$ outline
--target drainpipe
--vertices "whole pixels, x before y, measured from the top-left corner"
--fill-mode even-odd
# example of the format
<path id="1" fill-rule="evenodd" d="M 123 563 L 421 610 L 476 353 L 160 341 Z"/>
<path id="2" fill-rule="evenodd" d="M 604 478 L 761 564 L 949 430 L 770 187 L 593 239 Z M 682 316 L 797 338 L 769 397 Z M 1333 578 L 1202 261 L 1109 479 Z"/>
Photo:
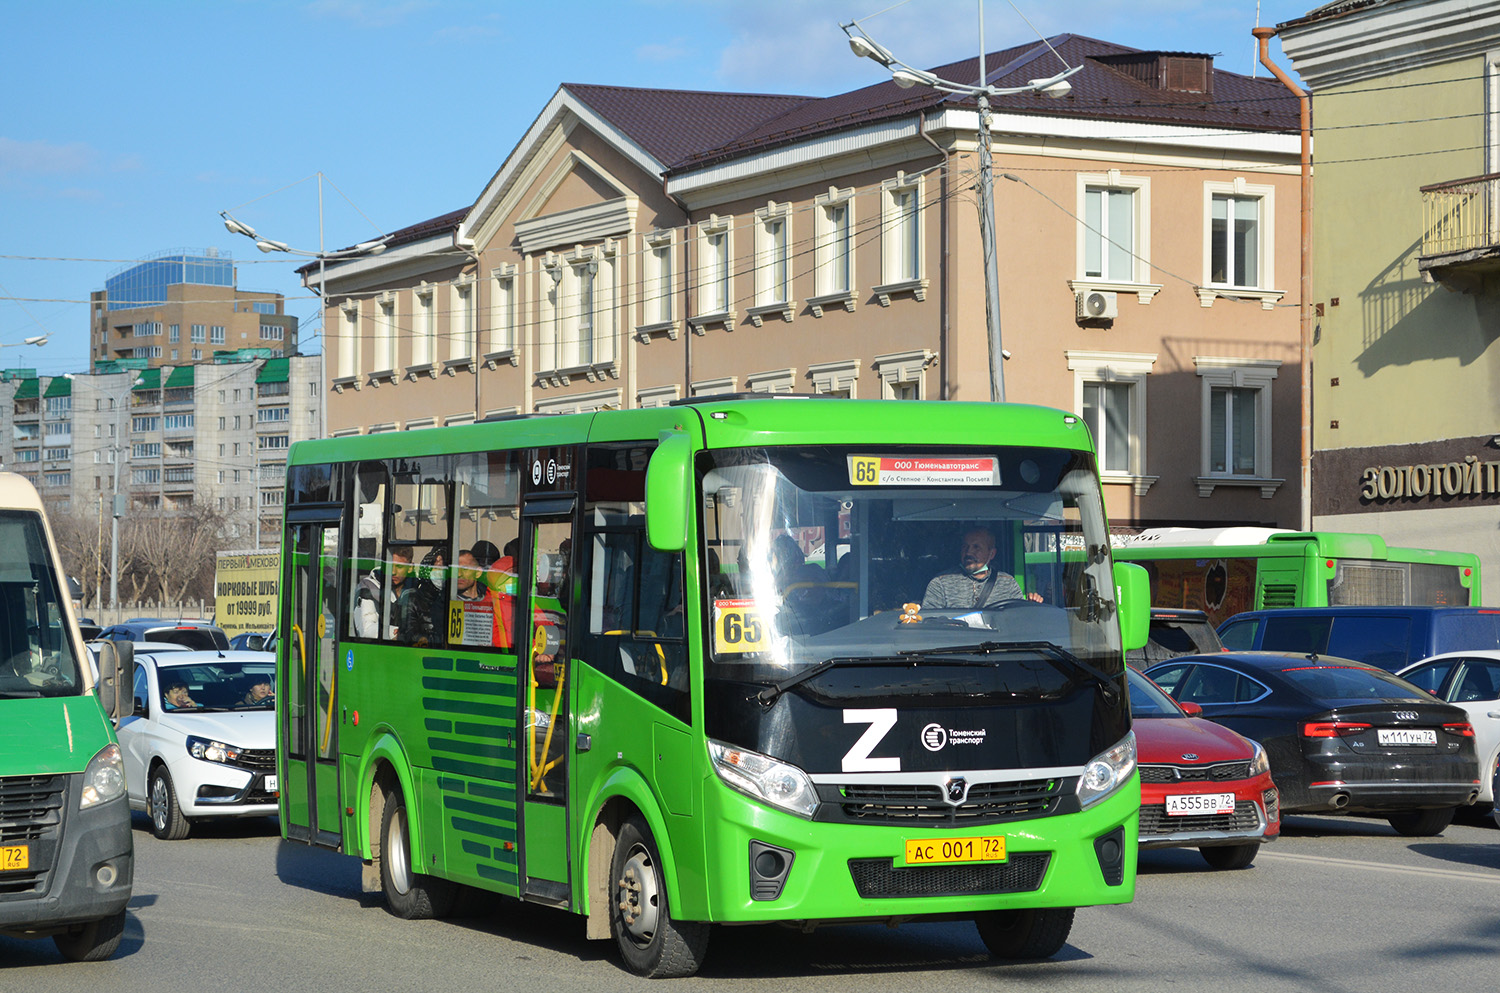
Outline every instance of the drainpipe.
<path id="1" fill-rule="evenodd" d="M 949 400 L 948 346 L 950 313 L 948 296 L 949 278 L 949 236 L 948 193 L 950 154 L 928 134 L 925 125 L 925 114 L 918 114 L 919 136 L 934 147 L 944 157 L 940 183 L 940 239 L 942 254 L 939 270 L 940 285 L 939 290 L 940 321 L 939 338 L 939 400 Z"/>
<path id="2" fill-rule="evenodd" d="M 1259 60 L 1299 101 L 1299 124 L 1301 135 L 1301 195 L 1300 210 L 1301 232 L 1300 257 L 1300 358 L 1301 380 L 1300 527 L 1303 531 L 1311 530 L 1312 378 L 1312 313 L 1310 260 L 1312 195 L 1312 144 L 1310 96 L 1293 82 L 1282 69 L 1269 58 L 1268 41 L 1278 33 L 1275 28 L 1257 27 L 1252 32 L 1259 44 Z"/>

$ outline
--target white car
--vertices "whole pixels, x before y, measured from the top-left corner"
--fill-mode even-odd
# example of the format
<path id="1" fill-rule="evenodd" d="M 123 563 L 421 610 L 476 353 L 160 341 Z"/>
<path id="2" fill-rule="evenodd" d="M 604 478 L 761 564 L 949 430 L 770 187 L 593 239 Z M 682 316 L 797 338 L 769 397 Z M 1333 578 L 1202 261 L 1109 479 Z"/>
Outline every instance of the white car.
<path id="1" fill-rule="evenodd" d="M 121 720 L 118 727 L 130 807 L 149 813 L 152 833 L 160 839 L 181 839 L 188 834 L 192 821 L 202 818 L 267 816 L 277 813 L 278 785 L 275 764 L 274 657 L 261 652 L 175 651 L 137 651 L 135 657 L 134 714 Z"/>
<path id="2" fill-rule="evenodd" d="M 1476 802 L 1481 805 L 1493 804 L 1495 800 L 1494 772 L 1500 759 L 1500 650 L 1475 650 L 1434 655 L 1402 670 L 1396 674 L 1441 699 L 1465 709 L 1474 729 L 1480 791 Z"/>

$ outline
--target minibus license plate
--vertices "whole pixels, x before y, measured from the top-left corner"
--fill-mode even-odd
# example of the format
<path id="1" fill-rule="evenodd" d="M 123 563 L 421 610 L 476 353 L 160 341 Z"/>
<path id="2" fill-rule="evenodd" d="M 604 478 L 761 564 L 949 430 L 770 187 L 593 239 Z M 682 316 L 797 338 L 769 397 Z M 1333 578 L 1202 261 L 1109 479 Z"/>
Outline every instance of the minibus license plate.
<path id="1" fill-rule="evenodd" d="M 905 844 L 905 861 L 907 865 L 944 864 L 971 862 L 1007 861 L 1006 840 L 1005 836 L 985 836 L 972 838 L 907 840 Z"/>
<path id="2" fill-rule="evenodd" d="M 21 871 L 29 868 L 29 846 L 24 844 L 0 846 L 0 871 Z"/>
<path id="3" fill-rule="evenodd" d="M 1166 813 L 1170 816 L 1221 814 L 1233 813 L 1235 809 L 1235 795 L 1230 793 L 1210 794 L 1167 795 L 1166 800 Z"/>
<path id="4" fill-rule="evenodd" d="M 1436 731 L 1432 729 L 1378 729 L 1378 742 L 1382 745 L 1433 745 L 1437 744 Z"/>

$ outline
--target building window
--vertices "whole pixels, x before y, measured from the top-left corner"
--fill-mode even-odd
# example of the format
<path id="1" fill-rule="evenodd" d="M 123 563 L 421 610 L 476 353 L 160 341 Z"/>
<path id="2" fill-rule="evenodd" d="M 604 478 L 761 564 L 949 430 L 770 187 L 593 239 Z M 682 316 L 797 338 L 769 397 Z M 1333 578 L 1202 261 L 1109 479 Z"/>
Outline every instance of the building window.
<path id="1" fill-rule="evenodd" d="M 651 232 L 645 236 L 646 251 L 643 261 L 643 325 L 649 328 L 673 322 L 674 261 L 674 233 L 670 230 Z"/>
<path id="2" fill-rule="evenodd" d="M 191 350 L 191 359 L 195 361 L 202 359 L 202 349 L 196 348 Z"/>
<path id="3" fill-rule="evenodd" d="M 813 364 L 809 366 L 808 373 L 815 393 L 854 399 L 857 395 L 856 387 L 860 369 L 860 361 L 856 359 Z"/>
<path id="4" fill-rule="evenodd" d="M 283 435 L 275 436 L 263 436 L 259 438 L 259 445 L 258 447 L 260 451 L 280 449 L 287 449 L 289 446 L 289 436 Z"/>
<path id="5" fill-rule="evenodd" d="M 757 307 L 787 304 L 791 299 L 791 225 L 792 213 L 790 204 L 771 202 L 755 212 L 755 302 Z"/>
<path id="6" fill-rule="evenodd" d="M 210 326 L 210 344 L 222 345 L 226 343 L 226 330 L 224 326 Z"/>
<path id="7" fill-rule="evenodd" d="M 450 342 L 449 353 L 451 362 L 462 363 L 472 358 L 472 351 L 476 332 L 474 290 L 475 283 L 472 276 L 461 277 L 452 284 L 452 317 L 449 328 Z"/>
<path id="8" fill-rule="evenodd" d="M 591 259 L 572 267 L 575 290 L 576 318 L 573 337 L 576 344 L 576 352 L 571 356 L 573 365 L 592 364 L 595 328 L 596 284 L 599 267 L 597 261 Z"/>
<path id="9" fill-rule="evenodd" d="M 345 302 L 339 307 L 341 328 L 339 338 L 339 379 L 351 379 L 357 376 L 360 370 L 359 348 L 360 342 L 359 302 L 350 300 Z"/>
<path id="10" fill-rule="evenodd" d="M 935 353 L 925 349 L 919 349 L 905 352 L 877 355 L 872 364 L 873 370 L 880 382 L 881 398 L 888 399 L 919 400 L 925 398 L 924 375 L 926 369 L 935 359 Z"/>
<path id="11" fill-rule="evenodd" d="M 169 343 L 180 343 L 180 324 L 173 324 L 169 326 Z"/>
<path id="12" fill-rule="evenodd" d="M 732 308 L 733 298 L 731 289 L 732 243 L 731 218 L 713 215 L 699 225 L 699 273 L 698 284 L 699 318 L 733 321 Z"/>
<path id="13" fill-rule="evenodd" d="M 1274 187 L 1249 184 L 1240 176 L 1231 183 L 1204 183 L 1204 284 L 1197 290 L 1203 306 L 1211 306 L 1214 297 L 1259 298 L 1265 309 L 1271 309 L 1284 293 L 1274 289 Z"/>
<path id="14" fill-rule="evenodd" d="M 923 277 L 922 200 L 922 179 L 898 173 L 896 178 L 883 183 L 881 189 L 881 283 L 874 289 L 881 306 L 889 306 L 892 293 L 910 291 L 917 301 L 924 300 L 928 281 Z"/>
<path id="15" fill-rule="evenodd" d="M 1069 370 L 1074 373 L 1074 407 L 1089 428 L 1096 450 L 1099 469 L 1104 482 L 1124 482 L 1133 484 L 1137 495 L 1144 495 L 1158 477 L 1147 475 L 1146 428 L 1147 378 L 1158 356 L 1149 353 L 1090 352 L 1069 350 L 1065 352 Z"/>
<path id="16" fill-rule="evenodd" d="M 1162 286 L 1148 282 L 1151 272 L 1149 260 L 1151 183 L 1149 178 L 1123 175 L 1118 169 L 1099 174 L 1080 174 L 1076 177 L 1078 218 L 1076 271 L 1078 275 L 1070 284 L 1073 291 L 1110 290 L 1138 293 L 1140 303 L 1149 303 Z"/>
<path id="17" fill-rule="evenodd" d="M 288 407 L 266 407 L 258 410 L 257 423 L 264 423 L 285 422 L 290 420 L 290 412 Z"/>
<path id="18" fill-rule="evenodd" d="M 854 283 L 854 190 L 829 187 L 827 192 L 814 198 L 814 296 L 809 298 L 810 310 L 815 317 L 822 317 L 825 308 L 840 304 L 850 311 L 855 310 Z"/>
<path id="19" fill-rule="evenodd" d="M 1196 370 L 1201 382 L 1202 411 L 1201 474 L 1197 480 L 1200 496 L 1209 497 L 1216 486 L 1231 485 L 1260 487 L 1262 497 L 1269 499 L 1284 480 L 1271 478 L 1272 387 L 1280 365 L 1280 361 L 1205 357 L 1195 357 Z"/>
<path id="20" fill-rule="evenodd" d="M 415 288 L 414 297 L 416 304 L 415 325 L 412 343 L 412 365 L 418 367 L 429 367 L 433 362 L 435 334 L 434 289 L 431 285 L 424 283 Z"/>
<path id="21" fill-rule="evenodd" d="M 132 416 L 132 432 L 137 433 L 145 433 L 157 431 L 159 424 L 159 418 L 156 416 Z"/>
<path id="22" fill-rule="evenodd" d="M 260 327 L 260 337 L 264 340 L 275 340 L 279 341 L 284 340 L 285 334 L 285 328 L 280 325 L 270 325 L 262 324 Z M 391 308 L 394 310 L 394 303 Z"/>
<path id="23" fill-rule="evenodd" d="M 516 311 L 516 268 L 513 264 L 496 268 L 492 273 L 491 306 L 491 330 L 490 353 L 506 353 L 515 351 Z"/>
<path id="24" fill-rule="evenodd" d="M 396 365 L 396 349 L 399 338 L 397 311 L 397 299 L 394 293 L 387 293 L 377 300 L 377 321 L 374 366 L 377 371 L 386 372 L 394 370 Z"/>
<path id="25" fill-rule="evenodd" d="M 191 430 L 194 426 L 195 414 L 189 413 L 185 414 L 168 414 L 163 417 L 163 429 L 169 431 L 176 430 Z"/>

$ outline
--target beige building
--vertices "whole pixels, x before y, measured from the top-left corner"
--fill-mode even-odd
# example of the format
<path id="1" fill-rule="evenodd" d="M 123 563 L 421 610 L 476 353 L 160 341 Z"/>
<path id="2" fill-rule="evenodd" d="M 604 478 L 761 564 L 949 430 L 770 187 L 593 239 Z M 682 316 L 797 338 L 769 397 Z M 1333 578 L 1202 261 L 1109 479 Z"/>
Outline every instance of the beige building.
<path id="1" fill-rule="evenodd" d="M 976 187 L 979 117 L 973 101 L 884 82 L 827 98 L 562 85 L 471 206 L 392 234 L 384 254 L 328 264 L 325 317 L 330 434 L 413 429 L 499 414 L 663 405 L 683 396 L 740 391 L 837 393 L 855 398 L 989 400 L 989 352 Z M 1277 82 L 1214 70 L 1210 56 L 1139 51 L 1067 34 L 1049 40 L 1070 65 L 1082 65 L 1068 98 L 996 97 L 992 119 L 1006 400 L 1076 410 L 1094 430 L 1114 525 L 1242 522 L 1295 527 L 1298 519 L 1298 149 L 1296 103 Z M 987 82 L 1006 89 L 1061 68 L 1044 44 L 989 55 Z M 978 79 L 976 58 L 933 70 L 948 80 Z M 308 266 L 303 279 L 317 289 L 318 269 Z M 877 67 L 851 61 L 850 75 Z"/>
<path id="2" fill-rule="evenodd" d="M 107 278 L 105 289 L 91 293 L 91 363 L 108 371 L 117 360 L 144 359 L 147 367 L 186 365 L 212 359 L 215 352 L 260 348 L 272 357 L 297 354 L 297 318 L 284 313 L 284 299 L 280 293 L 241 290 L 236 287 L 236 272 L 231 256 L 214 248 L 199 250 L 170 250 L 118 270 Z"/>
<path id="3" fill-rule="evenodd" d="M 1313 226 L 1313 294 L 1317 340 L 1313 353 L 1313 524 L 1318 528 L 1376 533 L 1392 544 L 1478 552 L 1483 562 L 1483 603 L 1500 602 L 1500 451 L 1500 400 L 1494 388 L 1500 373 L 1500 69 L 1500 4 L 1492 0 L 1383 0 L 1329 4 L 1278 27 L 1282 46 L 1312 94 L 1316 156 Z"/>

